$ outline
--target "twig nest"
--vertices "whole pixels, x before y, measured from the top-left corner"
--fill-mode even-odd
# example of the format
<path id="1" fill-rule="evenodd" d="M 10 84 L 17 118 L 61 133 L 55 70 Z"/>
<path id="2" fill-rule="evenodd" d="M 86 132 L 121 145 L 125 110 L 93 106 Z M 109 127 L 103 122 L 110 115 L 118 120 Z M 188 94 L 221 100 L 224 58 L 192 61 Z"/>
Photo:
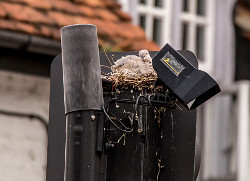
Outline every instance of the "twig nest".
<path id="1" fill-rule="evenodd" d="M 150 87 L 155 81 L 157 77 L 157 75 L 152 65 L 152 59 L 150 56 L 149 52 L 146 50 L 142 50 L 139 52 L 139 56 L 133 55 L 128 55 L 117 60 L 111 68 L 112 72 L 108 75 L 104 77 L 106 79 L 113 82 L 117 85 L 124 86 L 128 85 L 132 85 L 134 87 L 139 87 L 144 88 L 148 86 Z"/>

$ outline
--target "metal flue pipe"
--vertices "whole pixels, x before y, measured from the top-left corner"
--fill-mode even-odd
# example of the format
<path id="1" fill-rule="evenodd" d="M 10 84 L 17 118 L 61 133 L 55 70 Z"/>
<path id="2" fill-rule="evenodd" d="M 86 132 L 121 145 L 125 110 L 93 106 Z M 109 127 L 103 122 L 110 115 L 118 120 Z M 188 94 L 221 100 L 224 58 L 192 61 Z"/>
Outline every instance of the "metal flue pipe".
<path id="1" fill-rule="evenodd" d="M 62 59 L 63 71 L 64 97 L 66 120 L 66 140 L 65 177 L 64 181 L 94 181 L 99 180 L 99 168 L 100 157 L 96 150 L 96 135 L 98 118 L 103 106 L 103 93 L 101 81 L 101 76 L 99 52 L 96 26 L 92 25 L 72 25 L 61 28 Z"/>

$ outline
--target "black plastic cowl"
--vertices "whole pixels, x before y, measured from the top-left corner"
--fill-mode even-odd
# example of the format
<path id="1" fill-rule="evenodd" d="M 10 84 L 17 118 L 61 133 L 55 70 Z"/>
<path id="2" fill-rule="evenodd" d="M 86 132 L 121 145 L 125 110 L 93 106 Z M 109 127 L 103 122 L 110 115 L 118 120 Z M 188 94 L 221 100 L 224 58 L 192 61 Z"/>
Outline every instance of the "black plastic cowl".
<path id="1" fill-rule="evenodd" d="M 215 80 L 209 75 L 206 72 L 199 70 L 192 64 L 189 62 L 194 62 L 198 60 L 195 55 L 191 51 L 186 51 L 186 54 L 190 54 L 187 59 L 178 52 L 172 48 L 169 44 L 166 44 L 156 55 L 152 60 L 154 69 L 156 70 L 158 77 L 165 85 L 179 100 L 188 110 L 192 110 L 196 108 L 209 99 L 221 91 L 219 86 Z"/>

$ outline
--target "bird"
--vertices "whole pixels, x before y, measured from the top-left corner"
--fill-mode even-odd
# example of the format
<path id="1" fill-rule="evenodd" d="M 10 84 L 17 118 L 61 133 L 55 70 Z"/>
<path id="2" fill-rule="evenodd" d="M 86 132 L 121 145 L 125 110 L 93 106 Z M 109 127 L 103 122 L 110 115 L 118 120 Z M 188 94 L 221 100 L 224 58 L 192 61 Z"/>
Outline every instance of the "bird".
<path id="1" fill-rule="evenodd" d="M 149 50 L 144 50 L 146 49 L 139 51 L 139 57 L 142 58 L 143 62 L 147 62 L 152 63 L 152 59 L 148 51 Z"/>
<path id="2" fill-rule="evenodd" d="M 139 56 L 134 55 L 130 55 L 124 56 L 117 60 L 111 68 L 112 71 L 115 72 L 125 75 L 128 75 L 134 77 L 156 77 L 156 74 L 153 68 L 152 63 L 152 59 L 150 56 L 149 52 L 146 50 L 142 50 L 140 51 L 139 52 Z"/>

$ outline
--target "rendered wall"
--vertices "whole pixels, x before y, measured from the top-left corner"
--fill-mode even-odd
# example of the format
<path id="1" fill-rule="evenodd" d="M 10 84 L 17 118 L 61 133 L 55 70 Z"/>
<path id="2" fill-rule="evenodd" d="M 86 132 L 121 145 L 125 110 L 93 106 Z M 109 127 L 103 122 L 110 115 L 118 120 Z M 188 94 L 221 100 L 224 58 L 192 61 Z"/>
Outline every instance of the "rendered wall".
<path id="1" fill-rule="evenodd" d="M 47 139 L 47 133 L 43 124 L 36 119 L 6 115 L 0 113 L 0 181 L 45 181 L 46 161 Z M 0 71 L 0 112 L 3 110 L 8 112 L 31 113 L 40 116 L 46 120 L 48 120 L 49 105 L 49 79 L 41 77 L 27 75 L 4 71 Z"/>

